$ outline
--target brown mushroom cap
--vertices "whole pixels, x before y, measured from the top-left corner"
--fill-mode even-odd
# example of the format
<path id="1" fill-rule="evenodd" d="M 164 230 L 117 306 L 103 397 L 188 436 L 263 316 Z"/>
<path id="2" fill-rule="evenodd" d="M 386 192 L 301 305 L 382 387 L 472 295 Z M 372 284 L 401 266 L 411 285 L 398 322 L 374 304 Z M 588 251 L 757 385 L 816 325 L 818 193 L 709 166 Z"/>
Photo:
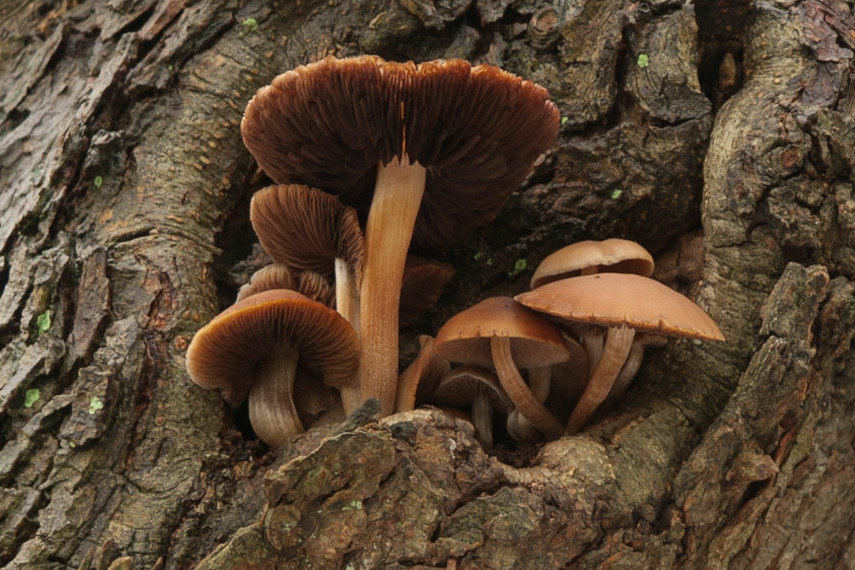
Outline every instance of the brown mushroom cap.
<path id="1" fill-rule="evenodd" d="M 493 336 L 512 338 L 511 352 L 515 363 L 521 368 L 548 366 L 566 360 L 569 354 L 561 333 L 538 315 L 508 297 L 491 297 L 451 317 L 440 329 L 436 338 L 436 351 L 442 356 L 454 362 L 472 364 L 489 368 L 493 366 L 493 358 L 490 347 L 490 340 Z"/>
<path id="2" fill-rule="evenodd" d="M 399 326 L 409 326 L 434 305 L 454 273 L 453 267 L 447 264 L 429 261 L 409 256 L 404 271 L 401 290 Z"/>
<path id="3" fill-rule="evenodd" d="M 379 165 L 404 158 L 430 168 L 414 237 L 414 246 L 435 249 L 460 239 L 463 229 L 489 222 L 507 197 L 528 175 L 536 158 L 550 147 L 557 134 L 559 113 L 543 88 L 491 66 L 473 66 L 463 60 L 443 60 L 418 64 L 390 62 L 368 55 L 343 59 L 329 58 L 283 73 L 259 91 L 247 107 L 241 126 L 244 142 L 266 173 L 278 183 L 308 184 L 338 196 L 346 204 L 364 208 L 370 201 Z"/>
<path id="4" fill-rule="evenodd" d="M 428 401 L 433 404 L 445 404 L 453 406 L 466 406 L 472 403 L 475 398 L 480 395 L 486 397 L 492 407 L 506 413 L 514 406 L 502 387 L 494 372 L 488 369 L 473 365 L 466 365 L 454 369 L 447 373 L 435 388 Z"/>
<path id="5" fill-rule="evenodd" d="M 574 243 L 556 251 L 545 258 L 536 269 L 531 280 L 531 288 L 533 289 L 554 281 L 575 276 L 585 272 L 601 272 L 632 273 L 648 277 L 652 274 L 654 266 L 653 258 L 647 250 L 635 242 L 616 238 L 600 241 L 585 241 Z"/>
<path id="6" fill-rule="evenodd" d="M 267 290 L 276 289 L 288 289 L 293 290 L 297 288 L 297 283 L 290 269 L 287 265 L 280 263 L 275 263 L 262 267 L 251 276 L 250 281 L 241 287 L 236 298 L 237 303 L 252 295 L 260 293 Z"/>
<path id="7" fill-rule="evenodd" d="M 722 341 L 724 337 L 717 325 L 703 310 L 685 296 L 650 278 L 632 274 L 610 273 L 601 273 L 570 278 L 553 282 L 514 297 L 518 302 L 536 311 L 571 321 L 610 327 L 629 326 L 636 330 L 671 336 Z"/>
<path id="8" fill-rule="evenodd" d="M 328 307 L 335 307 L 335 302 L 336 292 L 335 288 L 324 275 L 314 271 L 308 270 L 303 270 L 299 276 L 299 284 L 298 291 L 303 295 Z"/>
<path id="9" fill-rule="evenodd" d="M 326 384 L 337 387 L 347 384 L 354 378 L 359 359 L 359 341 L 351 325 L 336 312 L 293 291 L 279 289 L 266 291 L 247 298 L 224 311 L 196 333 L 186 353 L 187 370 L 195 383 L 207 389 L 220 389 L 224 397 L 231 405 L 237 405 L 245 398 L 253 383 L 252 372 L 257 363 L 286 343 L 299 351 L 300 361 L 306 367 L 321 373 Z"/>
<path id="10" fill-rule="evenodd" d="M 570 323 L 578 322 L 608 327 L 601 354 L 585 389 L 567 423 L 566 433 L 574 434 L 582 429 L 611 391 L 630 355 L 637 330 L 662 335 L 714 340 L 724 340 L 722 333 L 706 313 L 686 297 L 651 279 L 634 274 L 600 273 L 556 281 L 517 296 L 518 301 L 536 310 Z"/>
<path id="11" fill-rule="evenodd" d="M 276 263 L 284 264 L 297 269 L 314 271 L 327 276 L 333 275 L 335 258 L 344 259 L 356 277 L 360 275 L 365 253 L 365 244 L 356 211 L 343 205 L 336 197 L 316 189 L 299 185 L 278 185 L 265 188 L 255 193 L 250 204 L 250 220 L 262 246 Z"/>

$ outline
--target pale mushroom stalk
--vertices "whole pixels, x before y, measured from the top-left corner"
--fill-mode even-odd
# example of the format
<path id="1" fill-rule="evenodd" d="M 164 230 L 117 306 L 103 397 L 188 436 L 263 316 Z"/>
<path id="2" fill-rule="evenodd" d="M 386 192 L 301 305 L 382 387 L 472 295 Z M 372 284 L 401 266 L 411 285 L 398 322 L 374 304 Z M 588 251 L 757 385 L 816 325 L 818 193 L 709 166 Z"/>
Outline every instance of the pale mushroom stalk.
<path id="1" fill-rule="evenodd" d="M 493 431 L 492 427 L 493 413 L 493 407 L 488 396 L 479 390 L 472 403 L 471 413 L 472 421 L 478 435 L 479 440 L 485 448 L 489 448 L 493 446 Z"/>
<path id="2" fill-rule="evenodd" d="M 499 379 L 503 387 L 522 415 L 550 440 L 559 438 L 564 433 L 564 428 L 555 416 L 542 404 L 533 395 L 514 362 L 511 352 L 511 342 L 509 337 L 491 337 L 491 347 L 494 365 Z"/>
<path id="3" fill-rule="evenodd" d="M 335 265 L 336 309 L 355 329 L 359 331 L 359 305 L 356 281 L 346 262 L 343 258 L 335 258 Z M 358 381 L 344 387 L 340 390 L 343 407 L 347 415 L 360 406 L 363 400 L 362 393 Z"/>
<path id="4" fill-rule="evenodd" d="M 610 392 L 602 406 L 607 407 L 613 404 L 625 393 L 641 366 L 646 350 L 648 346 L 657 346 L 661 347 L 667 345 L 667 339 L 662 336 L 646 333 L 639 334 L 637 333 L 633 341 L 632 347 L 625 363 L 614 383 Z"/>
<path id="5" fill-rule="evenodd" d="M 255 382 L 249 393 L 248 401 L 250 421 L 258 437 L 263 441 L 274 447 L 281 445 L 290 437 L 304 431 L 292 399 L 299 352 L 287 344 L 280 350 L 273 351 L 271 355 L 259 362 Z"/>
<path id="6" fill-rule="evenodd" d="M 592 375 L 602 356 L 605 339 L 605 335 L 598 332 L 588 331 L 580 337 L 581 343 L 587 355 L 588 353 L 590 370 L 589 374 Z"/>
<path id="7" fill-rule="evenodd" d="M 336 309 L 354 328 L 358 330 L 358 315 L 357 284 L 346 260 L 342 258 L 335 258 L 334 263 L 336 298 Z"/>
<path id="8" fill-rule="evenodd" d="M 616 400 L 625 393 L 641 366 L 645 351 L 645 345 L 640 343 L 633 343 L 626 360 L 620 372 L 616 378 L 603 405 L 607 405 Z"/>
<path id="9" fill-rule="evenodd" d="M 530 421 L 516 408 L 508 416 L 506 425 L 511 437 L 517 441 L 531 443 L 542 441 L 543 437 Z M 552 372 L 552 366 L 529 368 L 529 384 L 532 395 L 539 403 L 543 404 L 546 400 L 549 394 Z"/>
<path id="10" fill-rule="evenodd" d="M 602 354 L 584 392 L 569 418 L 566 433 L 571 435 L 578 434 L 610 392 L 614 383 L 625 363 L 630 352 L 635 334 L 635 329 L 626 325 L 618 327 L 609 327 Z"/>
<path id="11" fill-rule="evenodd" d="M 379 166 L 376 185 L 365 230 L 366 252 L 359 298 L 359 327 L 362 350 L 358 378 L 363 400 L 374 397 L 381 401 L 381 415 L 393 414 L 396 397 L 398 354 L 398 314 L 402 280 L 407 254 L 425 187 L 426 169 L 418 164 L 395 159 L 388 164 Z M 354 411 L 346 407 L 347 414 Z"/>

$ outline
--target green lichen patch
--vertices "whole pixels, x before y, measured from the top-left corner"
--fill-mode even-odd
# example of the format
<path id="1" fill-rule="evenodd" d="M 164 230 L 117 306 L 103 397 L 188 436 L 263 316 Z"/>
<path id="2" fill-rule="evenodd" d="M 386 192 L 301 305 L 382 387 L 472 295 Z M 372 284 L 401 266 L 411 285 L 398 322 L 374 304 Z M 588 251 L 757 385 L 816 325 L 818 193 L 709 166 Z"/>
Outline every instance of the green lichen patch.
<path id="1" fill-rule="evenodd" d="M 24 408 L 30 408 L 39 400 L 40 396 L 40 389 L 30 389 L 26 391 L 24 399 Z"/>

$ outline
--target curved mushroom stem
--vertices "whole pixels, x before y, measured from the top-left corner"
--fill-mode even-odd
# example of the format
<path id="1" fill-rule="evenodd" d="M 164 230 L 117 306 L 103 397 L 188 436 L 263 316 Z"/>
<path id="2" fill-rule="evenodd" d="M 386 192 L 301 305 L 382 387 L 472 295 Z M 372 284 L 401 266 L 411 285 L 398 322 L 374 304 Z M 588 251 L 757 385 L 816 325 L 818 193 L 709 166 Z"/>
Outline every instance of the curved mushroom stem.
<path id="1" fill-rule="evenodd" d="M 509 433 L 514 440 L 529 443 L 536 443 L 543 440 L 543 436 L 524 415 L 521 414 L 518 409 L 514 409 L 508 416 L 506 425 Z M 551 382 L 552 370 L 551 366 L 546 367 L 538 367 L 529 369 L 529 382 L 530 390 L 534 398 L 543 405 L 549 394 Z"/>
<path id="2" fill-rule="evenodd" d="M 421 165 L 395 159 L 388 164 L 379 166 L 374 194 L 365 230 L 366 252 L 359 298 L 359 326 L 362 348 L 360 367 L 357 377 L 362 400 L 374 397 L 381 402 L 381 415 L 391 415 L 395 406 L 398 360 L 398 315 L 401 286 L 406 258 L 425 186 L 426 170 Z M 353 411 L 350 405 L 345 410 L 348 414 Z"/>
<path id="3" fill-rule="evenodd" d="M 663 346 L 667 343 L 667 339 L 663 336 L 650 333 L 645 333 L 636 335 L 626 361 L 617 378 L 609 394 L 601 406 L 608 407 L 614 404 L 626 391 L 639 370 L 645 353 L 648 346 Z"/>
<path id="4" fill-rule="evenodd" d="M 599 406 L 608 395 L 629 354 L 636 330 L 626 325 L 621 326 L 609 328 L 601 356 L 584 392 L 569 418 L 566 433 L 572 435 L 578 433 L 585 425 Z"/>
<path id="5" fill-rule="evenodd" d="M 589 358 L 589 376 L 592 376 L 602 356 L 604 346 L 605 336 L 598 331 L 596 332 L 591 331 L 585 333 L 580 336 L 581 343 Z"/>
<path id="6" fill-rule="evenodd" d="M 528 386 L 522 377 L 512 357 L 509 337 L 491 337 L 491 346 L 493 361 L 501 384 L 504 389 L 522 415 L 550 440 L 557 439 L 562 435 L 564 430 L 557 418 L 542 404 L 536 400 Z"/>
<path id="7" fill-rule="evenodd" d="M 300 421 L 292 398 L 294 382 L 299 354 L 294 348 L 287 345 L 280 350 L 274 351 L 270 356 L 259 363 L 255 383 L 249 393 L 248 400 L 250 421 L 257 436 L 264 442 L 273 447 L 279 446 L 292 436 L 305 431 Z"/>
<path id="8" fill-rule="evenodd" d="M 607 396 L 601 405 L 605 407 L 612 405 L 621 397 L 628 388 L 638 371 L 642 363 L 645 350 L 645 345 L 640 343 L 633 343 L 627 357 L 626 361 L 614 382 Z"/>

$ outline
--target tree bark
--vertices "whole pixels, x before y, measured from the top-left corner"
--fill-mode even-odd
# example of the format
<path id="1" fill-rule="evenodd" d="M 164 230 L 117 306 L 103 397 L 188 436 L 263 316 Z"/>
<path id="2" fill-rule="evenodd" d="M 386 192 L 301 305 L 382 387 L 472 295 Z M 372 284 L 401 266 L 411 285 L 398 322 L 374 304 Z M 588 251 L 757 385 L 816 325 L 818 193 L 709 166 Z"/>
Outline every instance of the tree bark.
<path id="1" fill-rule="evenodd" d="M 855 414 L 855 357 L 851 347 L 855 321 L 855 90 L 852 86 L 855 19 L 852 1 L 814 0 L 683 2 L 477 0 L 444 2 L 168 0 L 4 2 L 0 13 L 0 284 L 0 564 L 10 568 L 363 568 L 388 567 L 533 568 L 855 568 Z M 216 394 L 196 388 L 184 371 L 184 352 L 195 331 L 231 302 L 259 258 L 248 219 L 248 197 L 266 183 L 240 140 L 239 121 L 248 99 L 278 73 L 329 54 L 343 56 L 372 52 L 393 59 L 465 58 L 500 66 L 547 86 L 563 114 L 559 140 L 494 220 L 450 252 L 423 252 L 453 264 L 459 273 L 435 309 L 402 334 L 403 362 L 412 355 L 418 333 L 435 333 L 445 318 L 485 297 L 524 291 L 534 266 L 551 251 L 578 239 L 635 238 L 657 255 L 659 278 L 694 297 L 715 319 L 729 340 L 718 345 L 679 341 L 647 354 L 641 373 L 620 404 L 583 433 L 533 448 L 484 452 L 469 426 L 427 409 L 379 419 L 365 407 L 343 424 L 309 431 L 273 452 L 258 442 L 245 425 L 246 410 L 231 411 Z"/>

